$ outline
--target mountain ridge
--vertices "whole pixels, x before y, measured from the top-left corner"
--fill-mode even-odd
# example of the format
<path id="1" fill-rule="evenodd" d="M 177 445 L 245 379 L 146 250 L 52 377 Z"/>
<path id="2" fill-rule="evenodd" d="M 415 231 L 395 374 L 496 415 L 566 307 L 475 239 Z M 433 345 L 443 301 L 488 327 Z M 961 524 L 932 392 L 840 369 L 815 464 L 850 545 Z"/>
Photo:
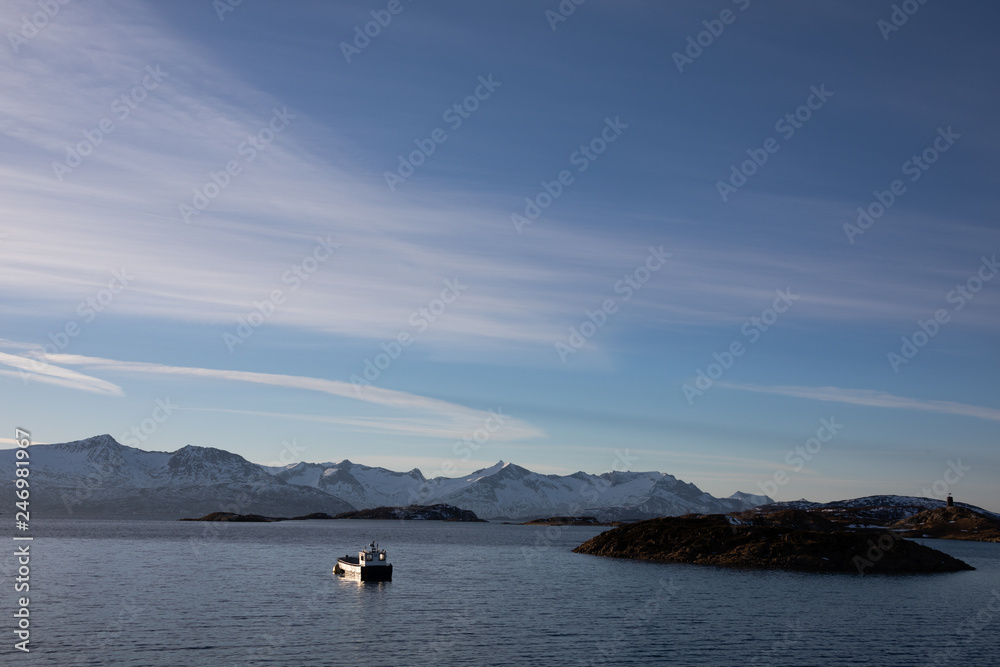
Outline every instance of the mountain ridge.
<path id="1" fill-rule="evenodd" d="M 412 504 L 445 503 L 471 510 L 481 517 L 496 520 L 528 520 L 560 514 L 581 513 L 595 516 L 603 520 L 633 520 L 672 513 L 741 511 L 773 499 L 737 492 L 728 498 L 717 498 L 669 474 L 653 471 L 612 471 L 596 475 L 580 471 L 568 475 L 542 474 L 503 460 L 458 478 L 440 477 L 428 479 L 417 469 L 402 473 L 355 463 L 346 459 L 338 463 L 326 464 L 294 463 L 279 467 L 263 467 L 286 481 L 312 485 L 344 499 L 358 507 L 397 506 Z"/>
<path id="2" fill-rule="evenodd" d="M 307 487 L 299 487 L 285 483 L 239 455 L 216 448 L 187 445 L 174 452 L 146 451 L 120 444 L 110 435 L 104 434 L 82 440 L 30 447 L 31 511 L 49 516 L 106 515 L 179 516 L 223 510 L 264 514 L 263 510 L 293 514 L 321 511 L 337 513 L 356 509 L 343 500 Z M 0 461 L 13 470 L 16 449 L 0 450 Z M 13 499 L 14 481 L 0 479 L 0 491 Z"/>
<path id="3" fill-rule="evenodd" d="M 317 463 L 301 462 L 280 466 L 259 465 L 225 449 L 187 445 L 173 452 L 149 451 L 123 445 L 107 434 L 73 442 L 31 446 L 32 511 L 55 515 L 113 514 L 117 515 L 198 516 L 218 511 L 268 515 L 299 515 L 320 512 L 333 514 L 381 507 L 450 504 L 489 520 L 529 520 L 554 516 L 587 515 L 603 521 L 632 521 L 656 517 L 737 512 L 759 507 L 811 508 L 825 505 L 804 500 L 777 504 L 769 497 L 737 491 L 727 498 L 718 498 L 670 474 L 656 471 L 611 471 L 595 475 L 579 471 L 568 475 L 542 474 L 503 460 L 461 477 L 427 477 L 418 469 L 399 472 L 349 461 Z M 898 519 L 945 505 L 943 501 L 902 496 L 872 496 L 837 502 L 881 506 L 880 514 Z M 0 459 L 13 469 L 15 450 L 0 450 Z M 13 498 L 13 480 L 0 480 L 0 490 Z"/>
<path id="4" fill-rule="evenodd" d="M 188 444 L 172 452 L 142 450 L 121 444 L 107 434 L 65 443 L 31 445 L 32 510 L 46 514 L 71 516 L 94 514 L 176 516 L 203 515 L 219 511 L 247 514 L 275 515 L 326 512 L 332 514 L 382 507 L 440 504 L 454 505 L 488 519 L 532 519 L 562 514 L 585 514 L 605 520 L 633 520 L 666 514 L 742 511 L 772 499 L 738 492 L 729 498 L 717 498 L 664 472 L 613 471 L 595 475 L 580 471 L 571 475 L 540 474 L 505 460 L 463 476 L 426 478 L 419 469 L 399 472 L 349 461 L 319 463 L 299 462 L 281 466 L 260 465 L 223 449 Z M 0 459 L 12 467 L 16 450 L 0 450 Z M 13 481 L 0 479 L 0 488 L 13 494 Z"/>

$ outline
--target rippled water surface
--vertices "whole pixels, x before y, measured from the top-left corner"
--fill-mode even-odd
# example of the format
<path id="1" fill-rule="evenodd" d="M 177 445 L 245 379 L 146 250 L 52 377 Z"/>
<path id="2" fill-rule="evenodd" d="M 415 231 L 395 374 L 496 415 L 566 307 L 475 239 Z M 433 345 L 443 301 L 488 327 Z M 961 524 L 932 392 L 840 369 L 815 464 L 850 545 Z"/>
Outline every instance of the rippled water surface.
<path id="1" fill-rule="evenodd" d="M 1000 664 L 1000 544 L 924 541 L 977 567 L 974 572 L 926 576 L 892 577 L 758 572 L 625 561 L 573 554 L 570 549 L 604 529 L 425 522 L 316 521 L 263 524 L 63 520 L 40 526 L 32 546 L 31 599 L 31 655 L 13 651 L 13 621 L 7 620 L 0 663 L 31 665 L 440 665 L 614 664 L 625 665 L 995 665 Z M 332 576 L 335 556 L 356 551 L 374 539 L 387 549 L 395 570 L 393 582 L 369 585 Z M 5 618 L 11 619 L 15 596 L 8 593 Z"/>

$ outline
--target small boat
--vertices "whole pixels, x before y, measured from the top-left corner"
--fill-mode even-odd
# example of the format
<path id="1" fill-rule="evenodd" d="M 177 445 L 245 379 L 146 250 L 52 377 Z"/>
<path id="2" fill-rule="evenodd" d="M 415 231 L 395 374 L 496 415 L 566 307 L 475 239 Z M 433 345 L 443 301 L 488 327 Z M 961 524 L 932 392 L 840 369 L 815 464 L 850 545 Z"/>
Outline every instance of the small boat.
<path id="1" fill-rule="evenodd" d="M 386 552 L 373 542 L 368 547 L 358 553 L 357 558 L 347 555 L 338 558 L 333 570 L 334 574 L 349 576 L 364 581 L 392 581 L 392 566 L 388 561 Z"/>

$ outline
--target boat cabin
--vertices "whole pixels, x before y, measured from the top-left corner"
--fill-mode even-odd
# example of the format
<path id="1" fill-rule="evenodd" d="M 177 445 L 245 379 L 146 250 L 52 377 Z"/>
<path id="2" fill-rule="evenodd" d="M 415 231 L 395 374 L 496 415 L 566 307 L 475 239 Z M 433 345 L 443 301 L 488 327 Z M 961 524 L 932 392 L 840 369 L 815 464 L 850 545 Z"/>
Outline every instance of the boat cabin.
<path id="1" fill-rule="evenodd" d="M 356 576 L 363 581 L 384 581 L 391 580 L 392 574 L 392 566 L 388 561 L 387 554 L 384 549 L 380 549 L 373 541 L 368 547 L 358 553 L 357 558 L 349 555 L 338 558 L 334 573 L 339 574 L 346 574 Z"/>

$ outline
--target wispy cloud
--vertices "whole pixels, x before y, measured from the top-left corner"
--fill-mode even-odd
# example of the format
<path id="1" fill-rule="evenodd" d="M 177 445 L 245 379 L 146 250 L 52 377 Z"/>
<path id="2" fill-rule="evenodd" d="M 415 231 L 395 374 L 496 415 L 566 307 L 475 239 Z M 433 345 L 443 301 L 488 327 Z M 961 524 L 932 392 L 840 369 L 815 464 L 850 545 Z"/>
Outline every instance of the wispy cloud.
<path id="1" fill-rule="evenodd" d="M 6 74 L 0 133 L 13 147 L 0 156 L 0 192 L 4 219 L 16 224 L 4 242 L 7 253 L 0 286 L 22 296 L 24 313 L 65 316 L 107 281 L 109 270 L 127 267 L 138 278 L 114 303 L 115 316 L 231 326 L 276 288 L 290 291 L 281 276 L 310 252 L 316 236 L 330 237 L 343 248 L 274 313 L 269 325 L 362 338 L 390 338 L 409 328 L 408 316 L 440 292 L 442 279 L 457 277 L 470 286 L 460 302 L 426 333 L 430 342 L 446 349 L 514 344 L 551 344 L 587 309 L 611 295 L 614 282 L 643 259 L 646 245 L 665 243 L 675 254 L 667 269 L 639 294 L 623 317 L 665 326 L 732 325 L 761 310 L 775 289 L 792 286 L 804 295 L 796 316 L 825 321 L 882 320 L 922 315 L 941 295 L 915 278 L 926 263 L 914 256 L 910 269 L 894 264 L 895 275 L 873 275 L 858 259 L 798 257 L 779 248 L 749 248 L 715 239 L 699 243 L 680 238 L 690 226 L 664 220 L 665 238 L 639 238 L 622 230 L 599 231 L 581 224 L 598 215 L 567 205 L 519 237 L 509 223 L 509 193 L 473 192 L 428 180 L 421 188 L 388 196 L 380 174 L 353 167 L 328 146 L 350 140 L 337 128 L 294 107 L 295 120 L 187 225 L 177 209 L 237 155 L 237 146 L 286 104 L 222 68 L 206 48 L 160 26 L 147 6 L 122 4 L 113 11 L 81 3 L 60 16 Z M 74 171 L 58 182 L 50 167 L 108 116 L 116 127 Z M 160 66 L 167 76 L 125 119 L 116 118 L 110 104 L 142 80 L 148 66 Z M 78 74 L 80 60 L 89 60 L 102 75 L 83 78 Z M 855 276 L 838 283 L 815 276 Z"/>
<path id="2" fill-rule="evenodd" d="M 15 377 L 29 381 L 35 381 L 93 393 L 115 396 L 123 396 L 124 392 L 121 387 L 105 380 L 83 374 L 51 364 L 43 360 L 4 353 L 0 352 L 0 363 L 18 369 L 18 371 L 0 370 L 0 376 Z"/>
<path id="3" fill-rule="evenodd" d="M 765 386 L 724 382 L 717 382 L 717 386 L 736 390 L 806 399 L 871 407 L 912 410 L 950 415 L 970 417 L 991 421 L 1000 421 L 1000 409 L 971 405 L 948 401 L 916 399 L 898 396 L 875 390 L 857 389 L 848 389 L 833 387 L 777 386 Z"/>
<path id="4" fill-rule="evenodd" d="M 349 427 L 347 429 L 363 432 L 417 436 L 442 439 L 459 438 L 482 426 L 482 421 L 488 413 L 473 411 L 463 417 L 445 421 L 431 417 L 419 418 L 357 418 L 307 414 L 249 410 L 239 410 L 220 408 L 182 408 L 180 410 L 223 413 L 332 424 Z M 498 442 L 547 437 L 544 432 L 517 420 L 509 431 L 505 424 L 503 428 L 489 435 L 491 440 Z M 462 431 L 463 426 L 470 430 Z"/>
<path id="5" fill-rule="evenodd" d="M 343 398 L 370 403 L 398 411 L 422 413 L 426 417 L 417 419 L 407 418 L 381 420 L 375 419 L 310 417 L 314 420 L 328 421 L 386 433 L 448 438 L 461 438 L 482 427 L 489 413 L 445 401 L 400 391 L 369 386 L 359 393 L 352 383 L 310 377 L 218 369 L 174 366 L 142 362 L 132 362 L 68 354 L 54 354 L 47 357 L 52 363 L 118 372 L 180 376 L 212 380 L 231 381 L 319 392 Z M 508 418 L 492 438 L 515 440 L 547 437 L 544 432 L 516 418 Z M 303 418 L 303 416 L 280 413 L 258 413 L 263 415 Z"/>

